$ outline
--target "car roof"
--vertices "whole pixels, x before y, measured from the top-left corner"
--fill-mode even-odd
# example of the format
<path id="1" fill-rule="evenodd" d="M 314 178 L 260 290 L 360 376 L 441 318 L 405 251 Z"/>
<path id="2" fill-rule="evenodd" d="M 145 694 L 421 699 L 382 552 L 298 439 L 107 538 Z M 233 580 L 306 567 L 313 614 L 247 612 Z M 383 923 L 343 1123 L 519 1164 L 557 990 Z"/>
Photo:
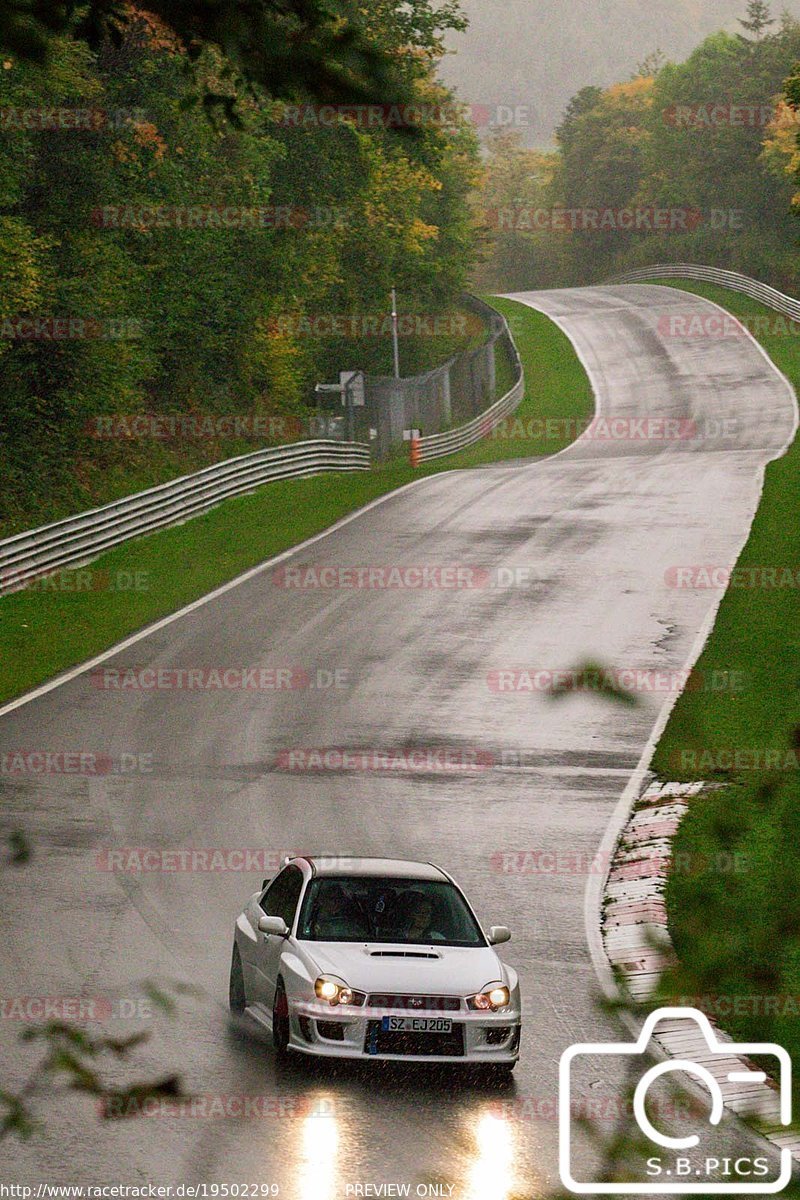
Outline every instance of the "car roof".
<path id="1" fill-rule="evenodd" d="M 304 858 L 311 865 L 313 873 L 318 876 L 367 876 L 423 879 L 441 881 L 450 879 L 443 871 L 432 863 L 390 858 L 342 856 L 324 856 L 308 855 Z"/>

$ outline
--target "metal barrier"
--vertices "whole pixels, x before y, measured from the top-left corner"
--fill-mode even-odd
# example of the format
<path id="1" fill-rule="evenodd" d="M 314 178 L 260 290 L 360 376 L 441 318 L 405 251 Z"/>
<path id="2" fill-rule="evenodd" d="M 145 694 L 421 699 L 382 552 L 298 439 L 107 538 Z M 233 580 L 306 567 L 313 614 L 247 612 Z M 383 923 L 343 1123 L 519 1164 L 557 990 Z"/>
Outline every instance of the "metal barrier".
<path id="1" fill-rule="evenodd" d="M 364 443 L 315 440 L 269 449 L 234 458 L 87 512 L 0 541 L 0 594 L 18 590 L 27 582 L 60 568 L 81 566 L 108 549 L 131 538 L 174 524 L 208 509 L 228 497 L 251 491 L 264 483 L 280 479 L 306 477 L 326 471 L 369 470 L 370 448 Z"/>
<path id="2" fill-rule="evenodd" d="M 458 451 L 484 438 L 506 417 L 515 411 L 524 396 L 525 382 L 523 366 L 506 321 L 493 310 L 493 316 L 501 322 L 491 346 L 504 344 L 514 370 L 515 382 L 510 390 L 491 406 L 468 422 L 453 429 L 415 439 L 413 449 L 414 464 L 432 460 Z"/>
<path id="3" fill-rule="evenodd" d="M 487 410 L 471 421 L 453 430 L 416 439 L 418 462 L 424 462 L 456 452 L 486 437 L 506 417 L 515 411 L 522 399 L 525 388 L 524 374 L 520 365 L 520 377 L 509 392 Z"/>
<path id="4" fill-rule="evenodd" d="M 516 353 L 507 324 L 499 313 L 475 296 L 464 296 L 462 306 L 472 314 L 475 324 L 486 331 L 486 337 L 479 345 L 459 353 L 432 370 L 416 376 L 397 378 L 366 374 L 365 379 L 365 406 L 356 410 L 356 436 L 362 439 L 370 437 L 374 458 L 385 461 L 402 445 L 405 430 L 416 428 L 430 434 L 478 418 L 494 403 L 496 394 L 496 359 L 499 352 L 515 363 Z"/>
<path id="5" fill-rule="evenodd" d="M 800 302 L 768 285 L 737 272 L 695 264 L 659 264 L 651 267 L 633 269 L 609 279 L 607 283 L 630 283 L 662 278 L 684 278 L 713 283 L 741 292 L 775 310 L 789 316 L 795 320 L 800 320 Z"/>
<path id="6" fill-rule="evenodd" d="M 0 540 L 0 594 L 18 590 L 33 580 L 61 568 L 80 566 L 120 543 L 179 522 L 207 510 L 228 497 L 248 492 L 270 481 L 310 476 L 325 471 L 369 470 L 372 460 L 368 443 L 319 438 L 260 451 L 234 458 L 75 516 Z M 524 393 L 524 377 L 521 361 L 504 317 L 472 297 L 471 305 L 485 312 L 492 322 L 490 338 L 483 346 L 418 379 L 391 381 L 395 384 L 417 385 L 433 376 L 468 365 L 490 353 L 491 369 L 486 376 L 494 390 L 494 348 L 502 344 L 514 367 L 515 385 L 499 400 L 459 427 L 416 440 L 417 461 L 427 461 L 457 451 L 487 436 L 501 420 L 516 409 Z M 453 396 L 456 409 L 464 397 L 471 408 L 490 385 L 485 381 Z M 403 412 L 403 420 L 412 419 L 412 414 Z"/>

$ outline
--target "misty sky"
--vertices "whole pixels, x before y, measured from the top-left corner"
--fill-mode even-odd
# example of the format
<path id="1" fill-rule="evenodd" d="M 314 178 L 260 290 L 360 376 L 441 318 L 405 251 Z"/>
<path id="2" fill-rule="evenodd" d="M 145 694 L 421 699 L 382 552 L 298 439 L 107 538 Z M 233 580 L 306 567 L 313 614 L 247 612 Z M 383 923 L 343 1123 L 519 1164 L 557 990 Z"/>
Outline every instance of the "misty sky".
<path id="1" fill-rule="evenodd" d="M 604 86 L 629 77 L 647 54 L 659 47 L 676 62 L 686 57 L 705 36 L 721 28 L 739 29 L 736 18 L 745 14 L 747 0 L 575 0 L 462 0 L 462 7 L 472 23 L 467 34 L 450 35 L 450 47 L 458 52 L 445 58 L 440 72 L 445 81 L 457 87 L 461 100 L 478 105 L 528 106 L 528 125 L 525 112 L 518 115 L 528 145 L 547 145 L 569 97 L 589 83 Z M 784 8 L 800 19 L 800 0 L 772 6 L 776 18 Z"/>

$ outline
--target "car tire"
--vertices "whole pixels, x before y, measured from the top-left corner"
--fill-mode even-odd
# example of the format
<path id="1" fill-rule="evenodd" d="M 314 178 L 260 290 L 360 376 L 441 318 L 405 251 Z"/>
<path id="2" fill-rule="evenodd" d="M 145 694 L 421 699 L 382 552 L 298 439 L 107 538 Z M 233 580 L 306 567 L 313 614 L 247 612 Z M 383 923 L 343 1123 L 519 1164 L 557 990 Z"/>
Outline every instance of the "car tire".
<path id="1" fill-rule="evenodd" d="M 273 1006 L 272 1019 L 273 1045 L 277 1056 L 284 1056 L 288 1049 L 290 1034 L 288 1004 L 285 987 L 283 980 L 279 978 L 277 983 Z"/>
<path id="2" fill-rule="evenodd" d="M 231 965 L 229 989 L 229 1006 L 232 1013 L 237 1016 L 243 1016 L 247 1003 L 241 958 L 238 948 L 234 943 Z"/>

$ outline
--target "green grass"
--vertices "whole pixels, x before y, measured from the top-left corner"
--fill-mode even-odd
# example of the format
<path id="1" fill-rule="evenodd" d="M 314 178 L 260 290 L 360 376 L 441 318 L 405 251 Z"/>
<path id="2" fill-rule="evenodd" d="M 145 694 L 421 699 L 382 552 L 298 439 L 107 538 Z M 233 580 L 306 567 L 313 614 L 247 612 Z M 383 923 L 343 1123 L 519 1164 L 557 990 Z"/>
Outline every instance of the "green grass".
<path id="1" fill-rule="evenodd" d="M 677 702 L 656 752 L 652 767 L 664 779 L 714 778 L 723 784 L 694 799 L 672 843 L 673 864 L 665 894 L 670 932 L 679 961 L 662 982 L 663 998 L 704 1008 L 736 1041 L 775 1041 L 789 1052 L 795 1064 L 795 1099 L 800 1100 L 796 1069 L 800 1061 L 800 826 L 800 772 L 791 752 L 800 720 L 800 599 L 796 589 L 731 588 L 724 595 L 712 633 L 696 667 L 702 673 L 740 671 L 742 690 L 686 691 Z M 746 544 L 737 565 L 798 568 L 800 564 L 800 526 L 796 516 L 800 488 L 800 443 L 797 439 L 784 456 L 768 465 L 762 498 Z M 675 281 L 672 285 L 716 301 L 745 322 L 796 389 L 800 389 L 800 328 L 747 297 L 720 287 Z M 722 755 L 734 748 L 763 762 L 768 751 L 786 766 L 781 769 L 725 770 Z"/>
<path id="2" fill-rule="evenodd" d="M 691 998 L 707 998 L 700 1005 L 737 1041 L 775 1041 L 791 1054 L 796 1068 L 800 1062 L 800 860 L 796 851 L 800 837 L 800 782 L 797 771 L 754 772 L 694 800 L 673 844 L 674 864 L 665 889 L 669 928 L 680 961 L 662 984 L 665 996 L 688 1005 Z M 800 1079 L 795 1079 L 795 1095 L 800 1101 Z"/>
<path id="3" fill-rule="evenodd" d="M 173 438 L 135 437 L 128 439 L 92 439 L 89 435 L 77 438 L 69 459 L 58 472 L 43 470 L 41 480 L 11 480 L 0 472 L 0 539 L 85 511 L 233 457 L 263 449 L 267 443 L 264 436 L 248 436 L 179 436 Z M 470 306 L 459 305 L 441 317 L 452 319 L 454 333 L 401 337 L 400 351 L 403 374 L 410 375 L 426 372 L 459 353 L 470 351 L 487 341 L 489 328 Z M 276 428 L 269 445 L 307 439 L 310 411 L 298 403 L 290 412 L 262 412 L 245 414 L 260 417 L 268 424 L 274 419 Z M 374 338 L 347 346 L 347 354 L 352 362 L 363 362 L 371 372 L 392 372 L 391 341 L 377 345 Z M 198 402 L 201 406 L 191 414 L 197 421 L 246 415 Z M 186 418 L 187 412 L 169 412 L 156 405 L 156 416 Z M 131 412 L 120 414 L 129 418 L 140 414 Z M 459 332 L 459 321 L 464 323 L 463 332 Z"/>
<path id="4" fill-rule="evenodd" d="M 514 315 L 515 337 L 526 371 L 526 393 L 516 415 L 522 429 L 533 418 L 557 418 L 564 426 L 563 437 L 549 439 L 508 436 L 486 439 L 462 452 L 414 470 L 404 458 L 366 472 L 326 475 L 271 484 L 248 496 L 234 498 L 185 524 L 125 544 L 100 557 L 90 568 L 57 576 L 54 582 L 76 590 L 30 589 L 0 598 L 0 703 L 18 695 L 61 671 L 98 654 L 127 635 L 172 612 L 255 565 L 321 531 L 346 514 L 416 478 L 441 471 L 554 452 L 571 442 L 570 423 L 590 418 L 593 408 L 590 384 L 567 338 L 543 315 L 514 302 L 501 300 L 496 305 L 506 316 Z"/>
<path id="5" fill-rule="evenodd" d="M 696 666 L 703 679 L 713 672 L 740 671 L 741 690 L 687 691 L 678 700 L 656 751 L 652 766 L 660 777 L 676 781 L 697 778 L 696 762 L 702 765 L 704 777 L 724 779 L 736 773 L 726 767 L 732 747 L 740 751 L 740 762 L 767 762 L 785 756 L 793 730 L 800 724 L 800 595 L 797 588 L 730 588 L 724 595 L 711 636 Z M 742 567 L 788 567 L 797 572 L 800 567 L 800 522 L 796 519 L 800 485 L 800 439 L 796 439 L 786 454 L 768 466 L 763 495 L 747 542 L 737 563 Z M 778 367 L 800 393 L 800 327 L 749 298 L 717 286 L 677 282 L 672 285 L 715 301 L 745 321 Z"/>

